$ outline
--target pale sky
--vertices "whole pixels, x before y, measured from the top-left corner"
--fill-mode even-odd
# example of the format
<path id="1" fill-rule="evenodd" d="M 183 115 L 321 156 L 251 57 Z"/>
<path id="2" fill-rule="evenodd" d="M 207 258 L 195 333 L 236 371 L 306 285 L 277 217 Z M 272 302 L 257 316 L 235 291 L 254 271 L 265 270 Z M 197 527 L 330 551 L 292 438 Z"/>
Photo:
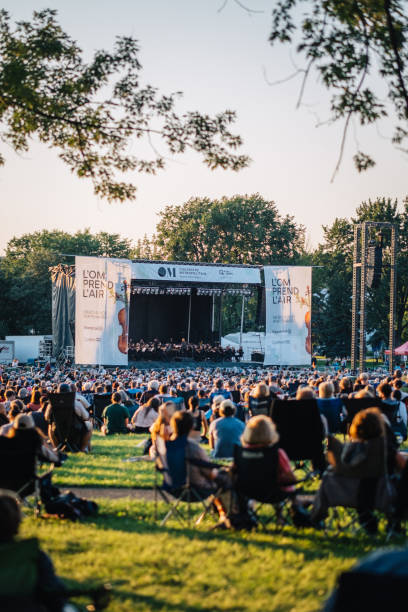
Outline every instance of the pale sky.
<path id="1" fill-rule="evenodd" d="M 154 231 L 158 212 L 168 204 L 181 204 L 193 197 L 216 197 L 259 192 L 264 198 L 275 201 L 280 213 L 293 215 L 296 221 L 305 225 L 311 243 L 316 246 L 322 235 L 321 224 L 329 224 L 338 216 L 351 216 L 361 201 L 382 196 L 401 199 L 408 194 L 407 179 L 408 156 L 396 150 L 388 139 L 393 130 L 390 124 L 350 131 L 342 166 L 334 184 L 330 181 L 338 156 L 342 125 L 316 127 L 316 115 L 321 121 L 328 117 L 328 96 L 313 76 L 307 88 L 302 109 L 295 109 L 300 83 L 297 79 L 274 87 L 268 85 L 264 75 L 265 70 L 270 81 L 281 80 L 293 72 L 293 61 L 301 62 L 287 47 L 271 48 L 267 41 L 270 24 L 270 10 L 274 0 L 248 0 L 247 5 L 265 12 L 250 16 L 232 0 L 219 12 L 223 0 L 53 0 L 37 2 L 30 0 L 3 0 L 2 7 L 9 11 L 13 19 L 29 19 L 33 11 L 48 7 L 58 9 L 60 24 L 78 43 L 88 55 L 98 48 L 111 49 L 116 35 L 132 35 L 139 40 L 144 81 L 159 88 L 162 93 L 184 91 L 180 110 L 197 110 L 213 113 L 227 109 L 236 109 L 239 118 L 233 130 L 245 139 L 241 152 L 250 155 L 253 161 L 249 168 L 240 172 L 207 170 L 196 154 L 170 159 L 165 170 L 153 177 L 135 173 L 126 175 L 138 188 L 136 202 L 109 204 L 94 196 L 91 182 L 76 178 L 58 158 L 56 152 L 36 143 L 25 156 L 17 156 L 2 143 L 0 149 L 6 158 L 6 165 L 0 169 L 0 184 L 3 214 L 0 229 L 0 251 L 12 237 L 43 229 L 61 229 L 71 232 L 90 226 L 92 232 L 109 231 L 135 240 Z M 377 167 L 363 174 L 356 173 L 351 159 L 356 150 L 356 137 L 362 150 L 373 155 L 377 162 Z"/>

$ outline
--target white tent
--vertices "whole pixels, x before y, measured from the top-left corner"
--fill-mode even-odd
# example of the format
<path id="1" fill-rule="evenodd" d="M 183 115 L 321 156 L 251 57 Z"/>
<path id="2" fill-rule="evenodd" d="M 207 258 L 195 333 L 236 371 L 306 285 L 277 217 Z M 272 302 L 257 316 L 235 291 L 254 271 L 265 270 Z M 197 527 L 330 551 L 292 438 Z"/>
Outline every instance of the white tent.
<path id="1" fill-rule="evenodd" d="M 265 334 L 257 332 L 247 332 L 242 334 L 242 347 L 244 352 L 243 359 L 245 361 L 251 361 L 251 353 L 256 351 L 264 353 Z M 227 335 L 221 338 L 221 346 L 224 347 L 230 346 L 236 350 L 238 350 L 240 346 L 240 333 L 236 332 Z"/>

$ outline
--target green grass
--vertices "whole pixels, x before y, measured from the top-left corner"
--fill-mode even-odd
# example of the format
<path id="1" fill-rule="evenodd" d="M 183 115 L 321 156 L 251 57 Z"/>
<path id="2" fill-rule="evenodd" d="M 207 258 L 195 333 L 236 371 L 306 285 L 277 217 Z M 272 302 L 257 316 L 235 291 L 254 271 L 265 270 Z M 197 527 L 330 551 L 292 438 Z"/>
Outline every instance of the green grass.
<path id="1" fill-rule="evenodd" d="M 70 454 L 68 460 L 59 468 L 54 471 L 53 482 L 58 486 L 65 487 L 70 486 L 91 487 L 152 488 L 154 480 L 154 465 L 144 461 L 132 463 L 123 460 L 142 455 L 142 449 L 136 445 L 147 438 L 143 435 L 120 435 L 107 437 L 102 435 L 98 432 L 94 432 L 92 439 L 92 452 L 88 454 L 80 453 Z"/>
<path id="2" fill-rule="evenodd" d="M 161 529 L 153 520 L 153 504 L 124 499 L 101 502 L 100 514 L 96 519 L 74 524 L 54 519 L 37 519 L 27 516 L 23 523 L 22 536 L 38 536 L 44 549 L 51 554 L 59 573 L 72 588 L 80 583 L 94 586 L 98 583 L 109 581 L 113 588 L 113 598 L 109 611 L 151 610 L 196 612 L 203 611 L 259 611 L 263 610 L 310 612 L 318 609 L 332 588 L 338 573 L 349 568 L 354 561 L 372 548 L 372 542 L 366 538 L 344 537 L 330 540 L 322 533 L 311 530 L 300 531 L 288 527 L 282 532 L 255 532 L 251 533 L 209 532 L 207 524 L 199 529 L 182 528 L 173 523 Z"/>
<path id="3" fill-rule="evenodd" d="M 290 526 L 279 532 L 271 526 L 267 532 L 211 532 L 209 521 L 196 529 L 183 527 L 174 521 L 162 528 L 154 522 L 154 502 L 135 501 L 126 496 L 126 489 L 134 486 L 149 487 L 153 481 L 153 465 L 145 462 L 129 463 L 121 459 L 140 454 L 142 449 L 134 447 L 143 437 L 120 436 L 105 438 L 96 433 L 94 437 L 94 449 L 91 455 L 71 455 L 63 468 L 56 470 L 54 481 L 62 486 L 79 485 L 85 487 L 124 487 L 124 497 L 114 500 L 99 498 L 100 511 L 98 517 L 73 523 L 53 518 L 35 519 L 29 512 L 24 519 L 21 532 L 22 537 L 37 535 L 42 546 L 52 557 L 59 575 L 72 587 L 83 585 L 89 588 L 105 582 L 112 583 L 113 598 L 108 610 L 112 612 L 150 611 L 199 612 L 289 611 L 310 612 L 319 610 L 333 587 L 339 573 L 347 569 L 359 558 L 374 548 L 384 545 L 384 538 L 370 539 L 366 536 L 349 534 L 336 538 L 314 530 L 297 530 Z M 161 503 L 159 510 L 162 516 L 165 509 Z"/>

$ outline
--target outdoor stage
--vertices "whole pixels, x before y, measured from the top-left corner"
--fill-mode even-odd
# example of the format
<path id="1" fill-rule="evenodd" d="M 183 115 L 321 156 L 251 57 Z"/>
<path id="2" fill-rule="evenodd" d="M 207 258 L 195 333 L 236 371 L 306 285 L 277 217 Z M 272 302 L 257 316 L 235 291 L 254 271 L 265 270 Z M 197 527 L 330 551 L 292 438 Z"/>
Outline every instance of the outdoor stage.
<path id="1" fill-rule="evenodd" d="M 52 269 L 52 315 L 54 354 L 58 358 L 69 350 L 76 364 L 90 365 L 95 364 L 127 366 L 129 361 L 144 361 L 145 348 L 150 360 L 166 363 L 180 357 L 197 357 L 196 363 L 233 361 L 244 351 L 246 361 L 250 359 L 268 365 L 293 366 L 310 364 L 312 348 L 311 341 L 311 317 L 312 271 L 311 266 L 251 266 L 247 265 L 130 260 L 98 257 L 75 256 L 75 266 L 58 266 Z M 265 315 L 265 332 L 263 340 L 251 345 L 251 354 L 244 350 L 244 323 L 248 298 L 256 292 L 258 297 L 257 316 L 252 312 L 251 325 L 256 326 L 263 304 Z M 228 338 L 224 336 L 223 321 L 229 321 L 227 334 L 233 341 L 233 354 L 228 345 Z M 129 345 L 133 355 L 128 353 Z"/>
<path id="2" fill-rule="evenodd" d="M 228 295 L 240 299 L 241 323 L 238 332 L 242 337 L 246 300 L 261 287 L 260 266 L 137 260 L 133 261 L 85 257 L 76 257 L 76 266 L 67 270 L 60 267 L 53 270 L 53 325 L 54 351 L 58 354 L 62 346 L 75 345 L 75 363 L 100 363 L 106 365 L 139 365 L 143 362 L 148 364 L 191 363 L 236 363 L 236 352 L 220 346 L 223 329 L 223 305 Z"/>

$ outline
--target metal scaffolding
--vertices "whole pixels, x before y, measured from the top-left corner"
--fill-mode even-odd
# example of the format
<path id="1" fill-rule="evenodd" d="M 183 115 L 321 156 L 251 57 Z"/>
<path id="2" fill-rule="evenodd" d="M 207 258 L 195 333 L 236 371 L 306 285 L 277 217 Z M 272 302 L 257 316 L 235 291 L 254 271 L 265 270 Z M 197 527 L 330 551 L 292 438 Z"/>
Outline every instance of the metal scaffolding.
<path id="1" fill-rule="evenodd" d="M 357 368 L 357 352 L 359 352 L 359 365 L 358 369 L 360 373 L 365 370 L 366 354 L 366 307 L 367 285 L 367 273 L 369 266 L 367 262 L 367 254 L 370 228 L 382 230 L 386 228 L 391 230 L 390 257 L 390 292 L 389 315 L 389 371 L 393 372 L 394 366 L 395 324 L 396 298 L 396 281 L 397 277 L 396 260 L 398 238 L 397 225 L 387 222 L 375 222 L 367 221 L 354 226 L 352 301 L 352 323 L 351 346 L 351 370 L 355 372 Z"/>

